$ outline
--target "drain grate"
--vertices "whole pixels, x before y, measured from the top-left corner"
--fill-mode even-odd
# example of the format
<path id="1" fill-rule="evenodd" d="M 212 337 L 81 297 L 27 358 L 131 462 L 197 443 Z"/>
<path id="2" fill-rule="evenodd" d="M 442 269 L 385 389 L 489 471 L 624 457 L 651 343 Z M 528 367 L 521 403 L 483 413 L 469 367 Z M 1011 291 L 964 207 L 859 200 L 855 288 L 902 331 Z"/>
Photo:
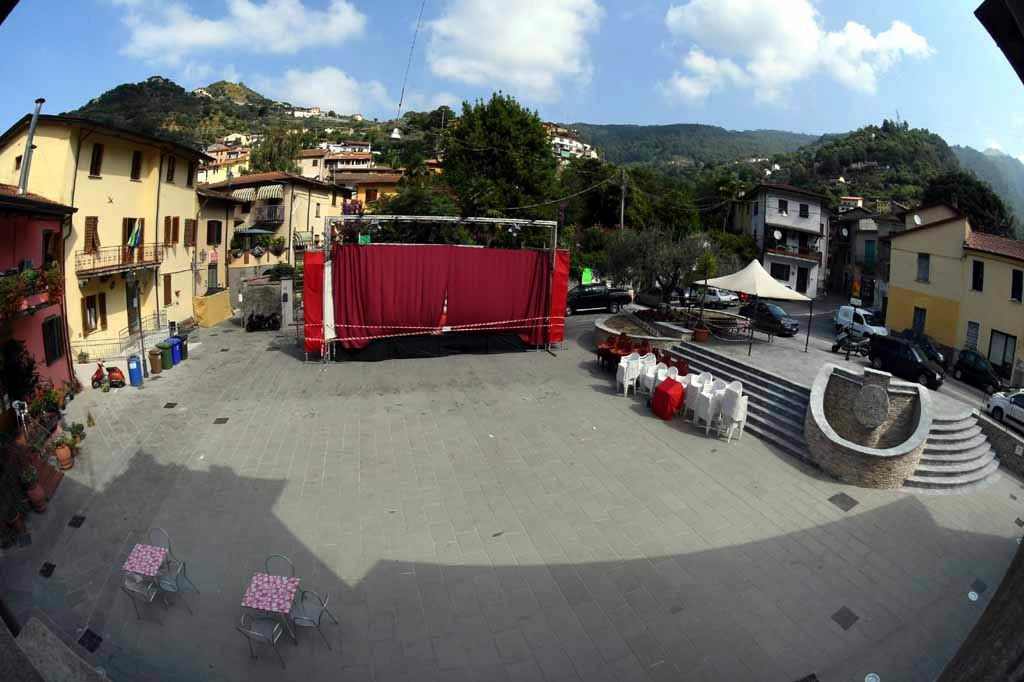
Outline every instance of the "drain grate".
<path id="1" fill-rule="evenodd" d="M 53 575 L 56 565 L 50 562 L 45 562 L 42 566 L 39 572 L 39 575 L 45 578 L 49 578 Z"/>
<path id="2" fill-rule="evenodd" d="M 220 352 L 229 352 L 229 349 L 227 348 L 222 348 L 221 347 Z"/>
<path id="3" fill-rule="evenodd" d="M 73 515 L 68 525 L 74 528 L 80 528 L 84 522 L 86 518 L 84 515 Z"/>
<path id="4" fill-rule="evenodd" d="M 177 406 L 178 403 L 174 402 L 169 402 L 164 404 L 164 408 L 167 409 L 171 409 Z"/>
<path id="5" fill-rule="evenodd" d="M 96 652 L 102 641 L 102 637 L 97 634 L 90 629 L 86 629 L 78 641 L 78 643 L 91 653 Z"/>
<path id="6" fill-rule="evenodd" d="M 1015 521 L 1016 525 L 1019 527 L 1024 527 L 1024 520 L 1018 517 Z"/>
<path id="7" fill-rule="evenodd" d="M 827 500 L 845 512 L 849 511 L 859 504 L 858 501 L 845 493 L 838 493 Z"/>
<path id="8" fill-rule="evenodd" d="M 225 424 L 228 422 L 229 418 L 221 417 L 220 418 L 216 418 L 213 422 L 214 424 L 219 425 Z"/>
<path id="9" fill-rule="evenodd" d="M 31 533 L 23 533 L 17 537 L 17 543 L 19 547 L 24 547 L 28 546 L 32 544 L 32 538 Z"/>
<path id="10" fill-rule="evenodd" d="M 851 610 L 847 607 L 843 605 L 837 612 L 832 615 L 832 620 L 836 622 L 844 631 L 847 630 L 859 620 L 859 617 Z"/>

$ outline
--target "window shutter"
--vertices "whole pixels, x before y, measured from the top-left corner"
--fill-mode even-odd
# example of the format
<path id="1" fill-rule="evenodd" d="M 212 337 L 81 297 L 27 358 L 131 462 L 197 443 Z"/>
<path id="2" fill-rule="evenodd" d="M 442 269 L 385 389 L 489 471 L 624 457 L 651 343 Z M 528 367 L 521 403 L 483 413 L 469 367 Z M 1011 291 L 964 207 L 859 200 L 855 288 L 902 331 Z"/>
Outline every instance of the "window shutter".
<path id="1" fill-rule="evenodd" d="M 97 303 L 99 318 L 99 325 L 101 330 L 107 330 L 107 319 L 106 306 L 105 293 L 99 293 L 98 296 L 98 305 Z"/>
<path id="2" fill-rule="evenodd" d="M 179 240 L 179 226 L 180 224 L 178 215 L 172 218 L 172 242 L 177 244 Z"/>
<path id="3" fill-rule="evenodd" d="M 83 336 L 87 336 L 92 330 L 89 325 L 88 320 L 88 306 L 87 297 L 81 297 L 81 319 Z"/>
<path id="4" fill-rule="evenodd" d="M 163 281 L 164 292 L 163 297 L 163 304 L 168 307 L 172 302 L 171 281 L 171 274 L 163 274 Z"/>
<path id="5" fill-rule="evenodd" d="M 194 247 L 196 244 L 196 220 L 186 218 L 185 221 L 184 245 Z"/>
<path id="6" fill-rule="evenodd" d="M 90 216 L 85 219 L 85 251 L 88 253 L 94 253 L 99 249 L 98 226 L 98 217 Z"/>
<path id="7" fill-rule="evenodd" d="M 133 225 L 132 224 L 132 218 L 122 218 L 122 245 L 128 245 Z"/>
<path id="8" fill-rule="evenodd" d="M 207 231 L 206 241 L 207 245 L 212 245 L 217 243 L 214 241 L 215 221 L 207 221 L 206 225 Z"/>
<path id="9" fill-rule="evenodd" d="M 165 216 L 164 225 L 164 245 L 167 245 L 171 243 L 171 223 L 172 219 L 171 216 Z"/>
<path id="10" fill-rule="evenodd" d="M 137 219 L 139 231 L 139 241 L 140 251 L 144 249 L 145 241 L 145 230 L 144 232 L 145 225 L 144 218 L 139 218 Z"/>

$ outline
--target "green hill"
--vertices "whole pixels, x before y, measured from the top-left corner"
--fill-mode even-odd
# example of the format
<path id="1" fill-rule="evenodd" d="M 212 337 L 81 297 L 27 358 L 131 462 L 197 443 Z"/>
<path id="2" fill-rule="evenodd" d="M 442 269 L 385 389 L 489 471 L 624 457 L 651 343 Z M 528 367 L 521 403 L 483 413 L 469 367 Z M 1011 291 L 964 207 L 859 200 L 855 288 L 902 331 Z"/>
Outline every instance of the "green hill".
<path id="1" fill-rule="evenodd" d="M 1018 160 L 997 150 L 990 149 L 982 152 L 970 147 L 953 146 L 952 149 L 962 166 L 981 180 L 989 184 L 1003 199 L 1019 219 L 1024 218 L 1024 165 Z"/>
<path id="2" fill-rule="evenodd" d="M 602 157 L 615 163 L 661 163 L 685 166 L 719 162 L 791 152 L 818 139 L 818 136 L 774 130 L 732 131 L 720 127 L 699 124 L 645 125 L 598 125 L 574 122 L 570 127 L 577 129 L 583 139 L 597 147 Z"/>

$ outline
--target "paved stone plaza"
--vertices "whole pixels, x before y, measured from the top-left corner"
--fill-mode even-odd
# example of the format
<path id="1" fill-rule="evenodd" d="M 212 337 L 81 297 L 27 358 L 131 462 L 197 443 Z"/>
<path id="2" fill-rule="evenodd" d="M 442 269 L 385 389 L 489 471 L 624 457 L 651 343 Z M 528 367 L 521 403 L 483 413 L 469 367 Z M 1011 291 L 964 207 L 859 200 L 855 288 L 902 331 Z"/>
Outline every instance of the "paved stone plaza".
<path id="1" fill-rule="evenodd" d="M 591 316 L 570 319 L 570 337 L 563 351 L 344 364 L 303 364 L 286 339 L 224 327 L 201 331 L 192 341 L 192 358 L 155 381 L 106 395 L 89 390 L 72 404 L 71 416 L 82 421 L 89 410 L 98 422 L 46 515 L 32 517 L 33 544 L 7 552 L 1 568 L 9 601 L 22 619 L 34 614 L 72 642 L 87 628 L 103 638 L 94 655 L 78 650 L 117 680 L 548 680 L 748 680 L 790 682 L 815 674 L 821 682 L 849 682 L 874 671 L 886 682 L 934 679 L 989 601 L 1017 547 L 1023 487 L 1006 473 L 988 487 L 966 495 L 928 496 L 845 487 L 769 448 L 748 433 L 740 443 L 707 438 L 685 424 L 659 421 L 640 401 L 613 394 L 614 376 L 599 372 L 589 351 Z M 311 631 L 299 631 L 299 646 L 281 639 L 286 672 L 269 650 L 251 661 L 244 638 L 234 630 L 247 581 L 271 552 L 290 555 L 304 587 L 326 593 L 341 625 L 323 624 L 332 651 Z M 119 587 L 121 563 L 149 526 L 165 527 L 201 594 L 183 593 L 191 607 L 148 605 L 141 623 Z M 44 561 L 56 564 L 51 578 L 37 575 Z M 80 529 L 67 526 L 75 513 L 86 516 Z"/>

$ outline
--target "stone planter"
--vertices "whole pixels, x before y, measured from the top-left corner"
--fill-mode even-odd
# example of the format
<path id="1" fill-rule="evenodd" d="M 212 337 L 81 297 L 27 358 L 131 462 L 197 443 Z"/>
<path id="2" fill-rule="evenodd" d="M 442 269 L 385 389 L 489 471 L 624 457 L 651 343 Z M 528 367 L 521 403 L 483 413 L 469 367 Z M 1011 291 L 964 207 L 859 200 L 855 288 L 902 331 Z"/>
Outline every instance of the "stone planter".
<path id="1" fill-rule="evenodd" d="M 48 506 L 48 505 L 45 493 L 41 485 L 37 482 L 25 490 L 33 510 L 39 513 L 45 512 Z"/>
<path id="2" fill-rule="evenodd" d="M 710 332 L 708 329 L 698 328 L 693 331 L 693 341 L 699 343 L 706 343 L 710 338 Z"/>

